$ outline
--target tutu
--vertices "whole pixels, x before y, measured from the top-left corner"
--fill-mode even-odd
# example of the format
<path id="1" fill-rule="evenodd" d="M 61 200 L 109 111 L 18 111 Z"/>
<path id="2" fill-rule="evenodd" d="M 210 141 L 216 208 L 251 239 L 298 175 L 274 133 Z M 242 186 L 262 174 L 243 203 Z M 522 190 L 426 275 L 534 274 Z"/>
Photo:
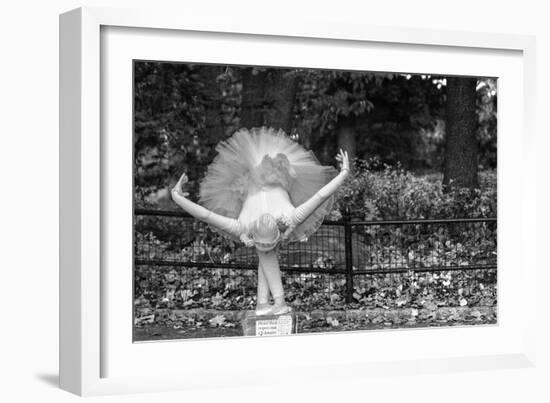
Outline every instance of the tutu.
<path id="1" fill-rule="evenodd" d="M 338 173 L 333 167 L 321 165 L 314 154 L 286 136 L 283 131 L 263 127 L 249 130 L 241 129 L 226 141 L 220 142 L 216 148 L 218 154 L 210 165 L 200 185 L 200 201 L 203 206 L 214 212 L 227 217 L 236 219 L 249 228 L 258 217 L 265 213 L 270 213 L 276 218 L 289 214 L 298 206 L 313 196 Z M 304 240 L 318 229 L 326 215 L 331 211 L 334 197 L 330 197 L 305 220 L 295 228 L 288 238 L 290 242 Z"/>

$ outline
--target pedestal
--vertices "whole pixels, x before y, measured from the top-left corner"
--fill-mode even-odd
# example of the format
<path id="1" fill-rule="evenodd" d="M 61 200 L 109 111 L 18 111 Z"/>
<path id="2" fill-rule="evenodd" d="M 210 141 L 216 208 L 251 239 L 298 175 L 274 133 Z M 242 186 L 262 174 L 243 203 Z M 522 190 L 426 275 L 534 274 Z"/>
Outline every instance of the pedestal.
<path id="1" fill-rule="evenodd" d="M 242 321 L 243 332 L 244 336 L 275 336 L 288 335 L 296 333 L 296 318 L 293 312 L 280 315 L 263 315 L 257 316 L 254 311 L 249 311 Z"/>

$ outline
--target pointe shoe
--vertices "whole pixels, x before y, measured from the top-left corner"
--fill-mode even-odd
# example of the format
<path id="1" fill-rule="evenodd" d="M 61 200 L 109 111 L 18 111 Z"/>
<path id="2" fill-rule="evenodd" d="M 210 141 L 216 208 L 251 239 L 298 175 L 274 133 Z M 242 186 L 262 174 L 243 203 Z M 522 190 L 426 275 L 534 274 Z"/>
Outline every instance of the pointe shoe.
<path id="1" fill-rule="evenodd" d="M 271 305 L 268 303 L 261 303 L 256 305 L 255 314 L 258 316 L 266 315 L 269 314 L 272 309 L 272 305 Z"/>
<path id="2" fill-rule="evenodd" d="M 267 314 L 272 315 L 280 315 L 285 314 L 291 312 L 292 308 L 285 303 L 284 302 L 282 303 L 276 303 L 272 306 L 270 312 Z"/>

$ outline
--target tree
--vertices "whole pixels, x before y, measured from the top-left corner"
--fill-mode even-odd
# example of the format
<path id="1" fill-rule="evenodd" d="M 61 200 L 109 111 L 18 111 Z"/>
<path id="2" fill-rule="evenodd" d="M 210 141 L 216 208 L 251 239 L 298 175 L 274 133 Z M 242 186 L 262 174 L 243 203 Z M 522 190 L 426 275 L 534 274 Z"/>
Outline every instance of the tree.
<path id="1" fill-rule="evenodd" d="M 433 130 L 437 119 L 442 115 L 443 95 L 444 91 L 440 88 L 439 78 L 427 75 L 413 75 L 348 71 L 302 70 L 303 79 L 298 96 L 298 107 L 297 111 L 300 135 L 319 155 L 332 157 L 336 151 L 336 146 L 346 149 L 351 157 L 356 156 L 363 159 L 377 157 L 383 162 L 391 164 L 399 163 L 408 168 L 424 168 L 425 159 L 418 158 L 426 147 L 422 138 L 422 130 Z"/>
<path id="2" fill-rule="evenodd" d="M 192 170 L 197 164 L 198 154 L 196 144 L 202 127 L 200 108 L 196 95 L 199 90 L 195 67 L 187 64 L 154 62 L 134 62 L 134 147 L 136 200 L 141 201 L 167 186 L 167 179 L 174 176 L 184 167 Z"/>
<path id="3" fill-rule="evenodd" d="M 336 152 L 335 146 L 346 150 L 351 158 L 355 158 L 359 132 L 364 123 L 365 113 L 371 110 L 373 106 L 368 96 L 371 80 L 382 80 L 381 76 L 377 78 L 369 73 L 305 69 L 298 71 L 302 78 L 298 96 L 298 107 L 296 111 L 298 118 L 299 126 L 298 131 L 303 143 L 314 148 L 319 156 L 331 159 Z"/>
<path id="4" fill-rule="evenodd" d="M 477 81 L 477 103 L 478 127 L 477 134 L 478 144 L 479 166 L 483 169 L 495 169 L 497 165 L 497 82 L 495 78 L 484 78 Z"/>
<path id="5" fill-rule="evenodd" d="M 266 110 L 265 108 L 264 118 L 267 125 L 276 128 L 280 128 L 288 134 L 291 134 L 293 115 L 293 111 L 298 84 L 298 76 L 294 70 L 276 69 L 271 71 L 266 84 L 265 102 Z"/>
<path id="6" fill-rule="evenodd" d="M 352 161 L 356 157 L 357 139 L 358 135 L 357 132 L 357 128 L 356 117 L 352 115 L 339 117 L 335 129 L 337 141 L 337 148 L 347 151 L 349 157 Z"/>
<path id="7" fill-rule="evenodd" d="M 363 159 L 375 159 L 389 165 L 399 164 L 406 169 L 421 171 L 445 170 L 446 189 L 455 186 L 476 187 L 476 169 L 496 168 L 496 112 L 497 95 L 496 78 L 484 78 L 476 79 L 467 79 L 468 85 L 458 85 L 455 79 L 449 79 L 449 89 L 443 76 L 304 69 L 289 69 L 154 62 L 136 62 L 134 73 L 135 84 L 134 113 L 134 146 L 136 199 L 145 203 L 155 203 L 184 170 L 189 173 L 191 195 L 195 192 L 207 166 L 216 155 L 215 146 L 241 127 L 271 126 L 283 130 L 313 152 L 323 164 L 332 164 L 338 147 L 346 149 L 350 155 Z M 446 104 L 447 89 L 450 100 Z M 447 124 L 447 137 L 445 133 L 445 119 Z"/>
<path id="8" fill-rule="evenodd" d="M 264 118 L 263 114 L 264 108 L 264 88 L 267 75 L 267 70 L 260 70 L 256 68 L 244 68 L 242 72 L 242 96 L 240 116 L 240 123 L 242 127 L 250 128 L 262 126 L 264 123 Z"/>
<path id="9" fill-rule="evenodd" d="M 204 105 L 204 117 L 205 137 L 209 143 L 214 145 L 225 138 L 225 126 L 223 117 L 222 104 L 223 100 L 220 85 L 219 78 L 224 72 L 224 66 L 216 65 L 202 65 L 199 70 L 200 79 L 203 86 L 201 89 L 203 105 Z"/>
<path id="10" fill-rule="evenodd" d="M 190 192 L 195 193 L 198 187 L 198 180 L 214 156 L 216 144 L 225 138 L 232 127 L 233 108 L 226 106 L 230 102 L 235 103 L 235 89 L 232 75 L 226 71 L 226 66 L 155 62 L 136 62 L 134 68 L 135 89 L 134 108 L 135 112 L 134 127 L 135 185 L 137 201 L 148 203 L 163 197 L 167 190 L 184 170 L 191 179 Z"/>
<path id="11" fill-rule="evenodd" d="M 448 77 L 447 82 L 446 120 L 444 168 L 444 176 L 443 183 L 446 189 L 461 188 L 475 189 L 478 185 L 478 143 L 476 137 L 477 126 L 476 103 L 476 91 L 477 79 L 466 77 Z"/>
<path id="12" fill-rule="evenodd" d="M 252 67 L 254 68 L 244 68 L 242 74 L 241 127 L 252 128 L 252 127 L 267 126 L 282 130 L 289 134 L 291 134 L 294 105 L 298 83 L 298 78 L 295 71 L 286 69 L 269 69 Z"/>

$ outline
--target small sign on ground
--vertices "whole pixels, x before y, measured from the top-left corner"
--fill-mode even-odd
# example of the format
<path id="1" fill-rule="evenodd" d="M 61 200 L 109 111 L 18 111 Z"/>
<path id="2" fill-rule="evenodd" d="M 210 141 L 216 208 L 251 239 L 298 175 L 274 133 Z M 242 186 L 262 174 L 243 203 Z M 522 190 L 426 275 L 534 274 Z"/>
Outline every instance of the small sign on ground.
<path id="1" fill-rule="evenodd" d="M 295 332 L 295 316 L 293 313 L 289 313 L 281 315 L 273 315 L 257 316 L 253 313 L 249 313 L 242 322 L 244 336 L 274 336 L 289 335 Z"/>

